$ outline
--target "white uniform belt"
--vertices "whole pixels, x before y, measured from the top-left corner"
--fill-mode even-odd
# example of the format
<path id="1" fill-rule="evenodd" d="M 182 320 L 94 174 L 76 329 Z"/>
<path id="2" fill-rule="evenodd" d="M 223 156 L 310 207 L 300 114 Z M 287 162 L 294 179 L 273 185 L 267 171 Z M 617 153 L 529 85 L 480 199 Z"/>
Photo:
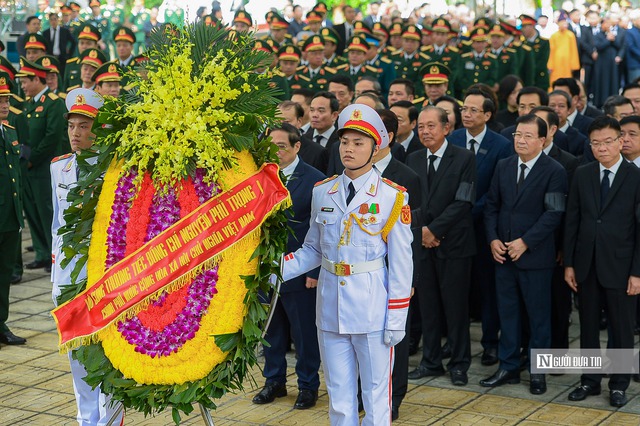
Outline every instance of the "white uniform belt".
<path id="1" fill-rule="evenodd" d="M 384 258 L 380 258 L 370 261 L 353 264 L 350 264 L 342 262 L 333 262 L 323 257 L 321 265 L 325 269 L 338 276 L 346 276 L 369 272 L 385 267 Z"/>

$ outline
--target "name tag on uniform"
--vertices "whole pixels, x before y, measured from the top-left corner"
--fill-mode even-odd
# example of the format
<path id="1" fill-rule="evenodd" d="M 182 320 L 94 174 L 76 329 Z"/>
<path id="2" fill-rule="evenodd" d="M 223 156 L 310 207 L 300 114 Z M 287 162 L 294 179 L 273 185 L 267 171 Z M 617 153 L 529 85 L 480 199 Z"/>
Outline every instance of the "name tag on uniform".
<path id="1" fill-rule="evenodd" d="M 466 62 L 465 65 L 465 69 L 470 70 L 476 69 L 475 68 L 475 64 L 472 62 Z"/>
<path id="2" fill-rule="evenodd" d="M 333 212 L 334 210 L 334 208 L 328 207 L 321 207 L 321 212 Z"/>

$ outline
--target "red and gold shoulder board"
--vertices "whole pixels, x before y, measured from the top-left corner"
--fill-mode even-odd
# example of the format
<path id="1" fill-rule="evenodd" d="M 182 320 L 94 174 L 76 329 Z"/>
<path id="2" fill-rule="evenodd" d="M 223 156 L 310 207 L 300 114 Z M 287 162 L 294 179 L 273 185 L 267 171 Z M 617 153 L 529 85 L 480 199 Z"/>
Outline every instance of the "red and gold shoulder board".
<path id="1" fill-rule="evenodd" d="M 402 192 L 406 192 L 406 188 L 405 188 L 386 178 L 381 178 L 382 181 L 393 188 L 397 190 Z"/>
<path id="2" fill-rule="evenodd" d="M 56 157 L 52 159 L 51 163 L 54 163 L 61 160 L 71 157 L 73 154 L 74 153 L 70 153 L 66 154 Z"/>
<path id="3" fill-rule="evenodd" d="M 316 183 L 314 186 L 315 187 L 319 186 L 323 184 L 331 181 L 337 178 L 340 175 L 335 175 L 331 177 L 330 177 Z"/>

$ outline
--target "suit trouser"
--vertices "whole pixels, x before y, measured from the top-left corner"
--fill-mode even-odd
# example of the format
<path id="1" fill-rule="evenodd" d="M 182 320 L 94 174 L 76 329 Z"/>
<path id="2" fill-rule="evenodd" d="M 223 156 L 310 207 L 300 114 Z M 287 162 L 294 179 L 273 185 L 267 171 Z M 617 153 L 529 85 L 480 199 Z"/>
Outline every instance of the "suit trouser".
<path id="1" fill-rule="evenodd" d="M 472 288 L 475 281 L 477 289 L 479 287 L 479 294 L 481 309 L 482 333 L 481 344 L 484 349 L 497 349 L 499 340 L 500 322 L 498 313 L 495 277 L 495 264 L 487 241 L 484 224 L 483 220 L 477 220 L 473 223 L 476 234 L 477 253 L 473 260 L 471 272 L 472 282 Z"/>
<path id="2" fill-rule="evenodd" d="M 437 370 L 442 368 L 442 361 L 441 340 L 442 336 L 441 321 L 443 314 L 447 324 L 447 336 L 451 351 L 451 357 L 448 364 L 449 370 L 458 370 L 466 372 L 470 364 L 470 338 L 468 304 L 469 283 L 472 258 L 446 259 L 438 258 L 434 249 L 423 249 L 420 267 L 421 273 L 416 290 L 418 294 L 422 317 L 423 339 L 423 356 L 420 364 L 430 369 Z"/>
<path id="3" fill-rule="evenodd" d="M 9 303 L 10 281 L 14 267 L 15 255 L 20 239 L 20 231 L 17 229 L 13 231 L 0 232 L 0 332 L 8 331 L 6 324 L 9 312 Z"/>
<path id="4" fill-rule="evenodd" d="M 287 367 L 285 355 L 289 345 L 289 333 L 290 333 L 296 348 L 297 359 L 295 368 L 298 379 L 298 388 L 317 391 L 320 383 L 319 376 L 320 359 L 315 322 L 315 312 L 316 290 L 311 288 L 301 291 L 281 293 L 280 298 L 274 307 L 273 317 L 265 338 L 270 345 L 264 347 L 265 365 L 263 372 L 267 384 L 273 383 L 286 384 Z"/>
<path id="5" fill-rule="evenodd" d="M 399 407 L 401 404 L 408 390 L 408 375 L 409 363 L 408 361 L 409 353 L 410 333 L 411 323 L 407 320 L 405 324 L 405 336 L 394 348 L 394 362 L 392 372 L 392 406 Z"/>
<path id="6" fill-rule="evenodd" d="M 551 332 L 551 348 L 568 348 L 569 342 L 569 337 L 568 333 L 569 325 L 569 318 L 571 311 L 571 290 L 564 280 L 564 268 L 558 264 L 554 269 L 552 283 L 552 289 L 551 293 L 552 299 L 551 324 L 552 324 Z"/>
<path id="7" fill-rule="evenodd" d="M 362 426 L 391 425 L 391 414 L 390 410 L 391 398 L 391 368 L 393 361 L 393 349 L 383 344 L 383 330 L 364 334 L 340 334 L 326 331 L 318 330 L 318 338 L 325 380 L 329 397 L 329 413 L 331 424 L 335 426 L 357 426 L 359 422 L 357 394 L 358 373 L 361 380 L 362 396 L 365 413 Z"/>
<path id="8" fill-rule="evenodd" d="M 582 349 L 593 349 L 600 348 L 600 331 L 599 326 L 600 320 L 601 298 L 606 303 L 609 329 L 609 348 L 634 348 L 635 305 L 637 296 L 630 296 L 626 294 L 626 288 L 604 288 L 599 280 L 594 266 L 592 266 L 585 280 L 578 284 L 578 292 L 580 299 L 579 309 L 580 323 L 580 344 Z M 627 390 L 630 380 L 630 374 L 612 374 L 609 381 L 609 390 Z M 582 384 L 595 385 L 601 383 L 602 375 L 598 374 L 583 374 L 581 378 Z"/>
<path id="9" fill-rule="evenodd" d="M 551 341 L 551 292 L 552 268 L 531 270 L 520 269 L 508 259 L 504 264 L 496 264 L 496 284 L 498 307 L 501 326 L 501 332 L 498 353 L 500 361 L 500 368 L 509 371 L 517 371 L 520 366 L 520 350 L 523 345 L 521 336 L 523 316 L 527 315 L 530 330 L 529 349 L 549 348 Z M 522 301 L 524 305 L 523 313 Z"/>
<path id="10" fill-rule="evenodd" d="M 51 262 L 52 241 L 51 230 L 53 215 L 51 182 L 50 177 L 38 177 L 28 176 L 25 180 L 25 189 L 24 193 L 25 197 L 24 208 L 25 215 L 28 221 L 34 249 L 36 261 Z"/>

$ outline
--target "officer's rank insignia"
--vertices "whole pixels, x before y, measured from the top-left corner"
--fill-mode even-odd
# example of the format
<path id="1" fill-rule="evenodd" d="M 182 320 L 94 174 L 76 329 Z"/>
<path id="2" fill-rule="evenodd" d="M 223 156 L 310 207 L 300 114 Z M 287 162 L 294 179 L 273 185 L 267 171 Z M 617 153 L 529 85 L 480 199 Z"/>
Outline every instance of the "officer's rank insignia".
<path id="1" fill-rule="evenodd" d="M 336 193 L 338 191 L 339 183 L 337 180 L 332 187 L 329 192 L 331 194 Z"/>
<path id="2" fill-rule="evenodd" d="M 374 184 L 371 184 L 371 186 L 368 192 L 370 195 L 374 195 L 376 191 L 376 188 Z"/>
<path id="3" fill-rule="evenodd" d="M 356 109 L 352 112 L 350 119 L 353 120 L 361 120 L 362 118 L 362 114 L 360 110 Z"/>
<path id="4" fill-rule="evenodd" d="M 439 70 L 438 66 L 434 66 L 436 65 L 432 66 L 431 66 L 430 70 L 430 74 L 439 74 L 440 70 Z"/>
<path id="5" fill-rule="evenodd" d="M 411 210 L 409 205 L 407 204 L 402 207 L 401 214 L 401 222 L 404 224 L 411 224 Z"/>
<path id="6" fill-rule="evenodd" d="M 41 112 L 45 109 L 44 108 L 43 106 L 38 106 L 35 110 L 36 114 L 37 112 Z"/>
<path id="7" fill-rule="evenodd" d="M 45 98 L 45 95 L 42 95 L 39 101 L 40 102 L 44 102 Z"/>
<path id="8" fill-rule="evenodd" d="M 16 146 L 20 143 L 18 141 L 14 141 L 10 144 L 12 144 L 12 146 Z"/>
<path id="9" fill-rule="evenodd" d="M 359 209 L 359 214 L 363 215 L 369 212 L 369 208 L 368 204 L 365 203 L 361 205 Z"/>

